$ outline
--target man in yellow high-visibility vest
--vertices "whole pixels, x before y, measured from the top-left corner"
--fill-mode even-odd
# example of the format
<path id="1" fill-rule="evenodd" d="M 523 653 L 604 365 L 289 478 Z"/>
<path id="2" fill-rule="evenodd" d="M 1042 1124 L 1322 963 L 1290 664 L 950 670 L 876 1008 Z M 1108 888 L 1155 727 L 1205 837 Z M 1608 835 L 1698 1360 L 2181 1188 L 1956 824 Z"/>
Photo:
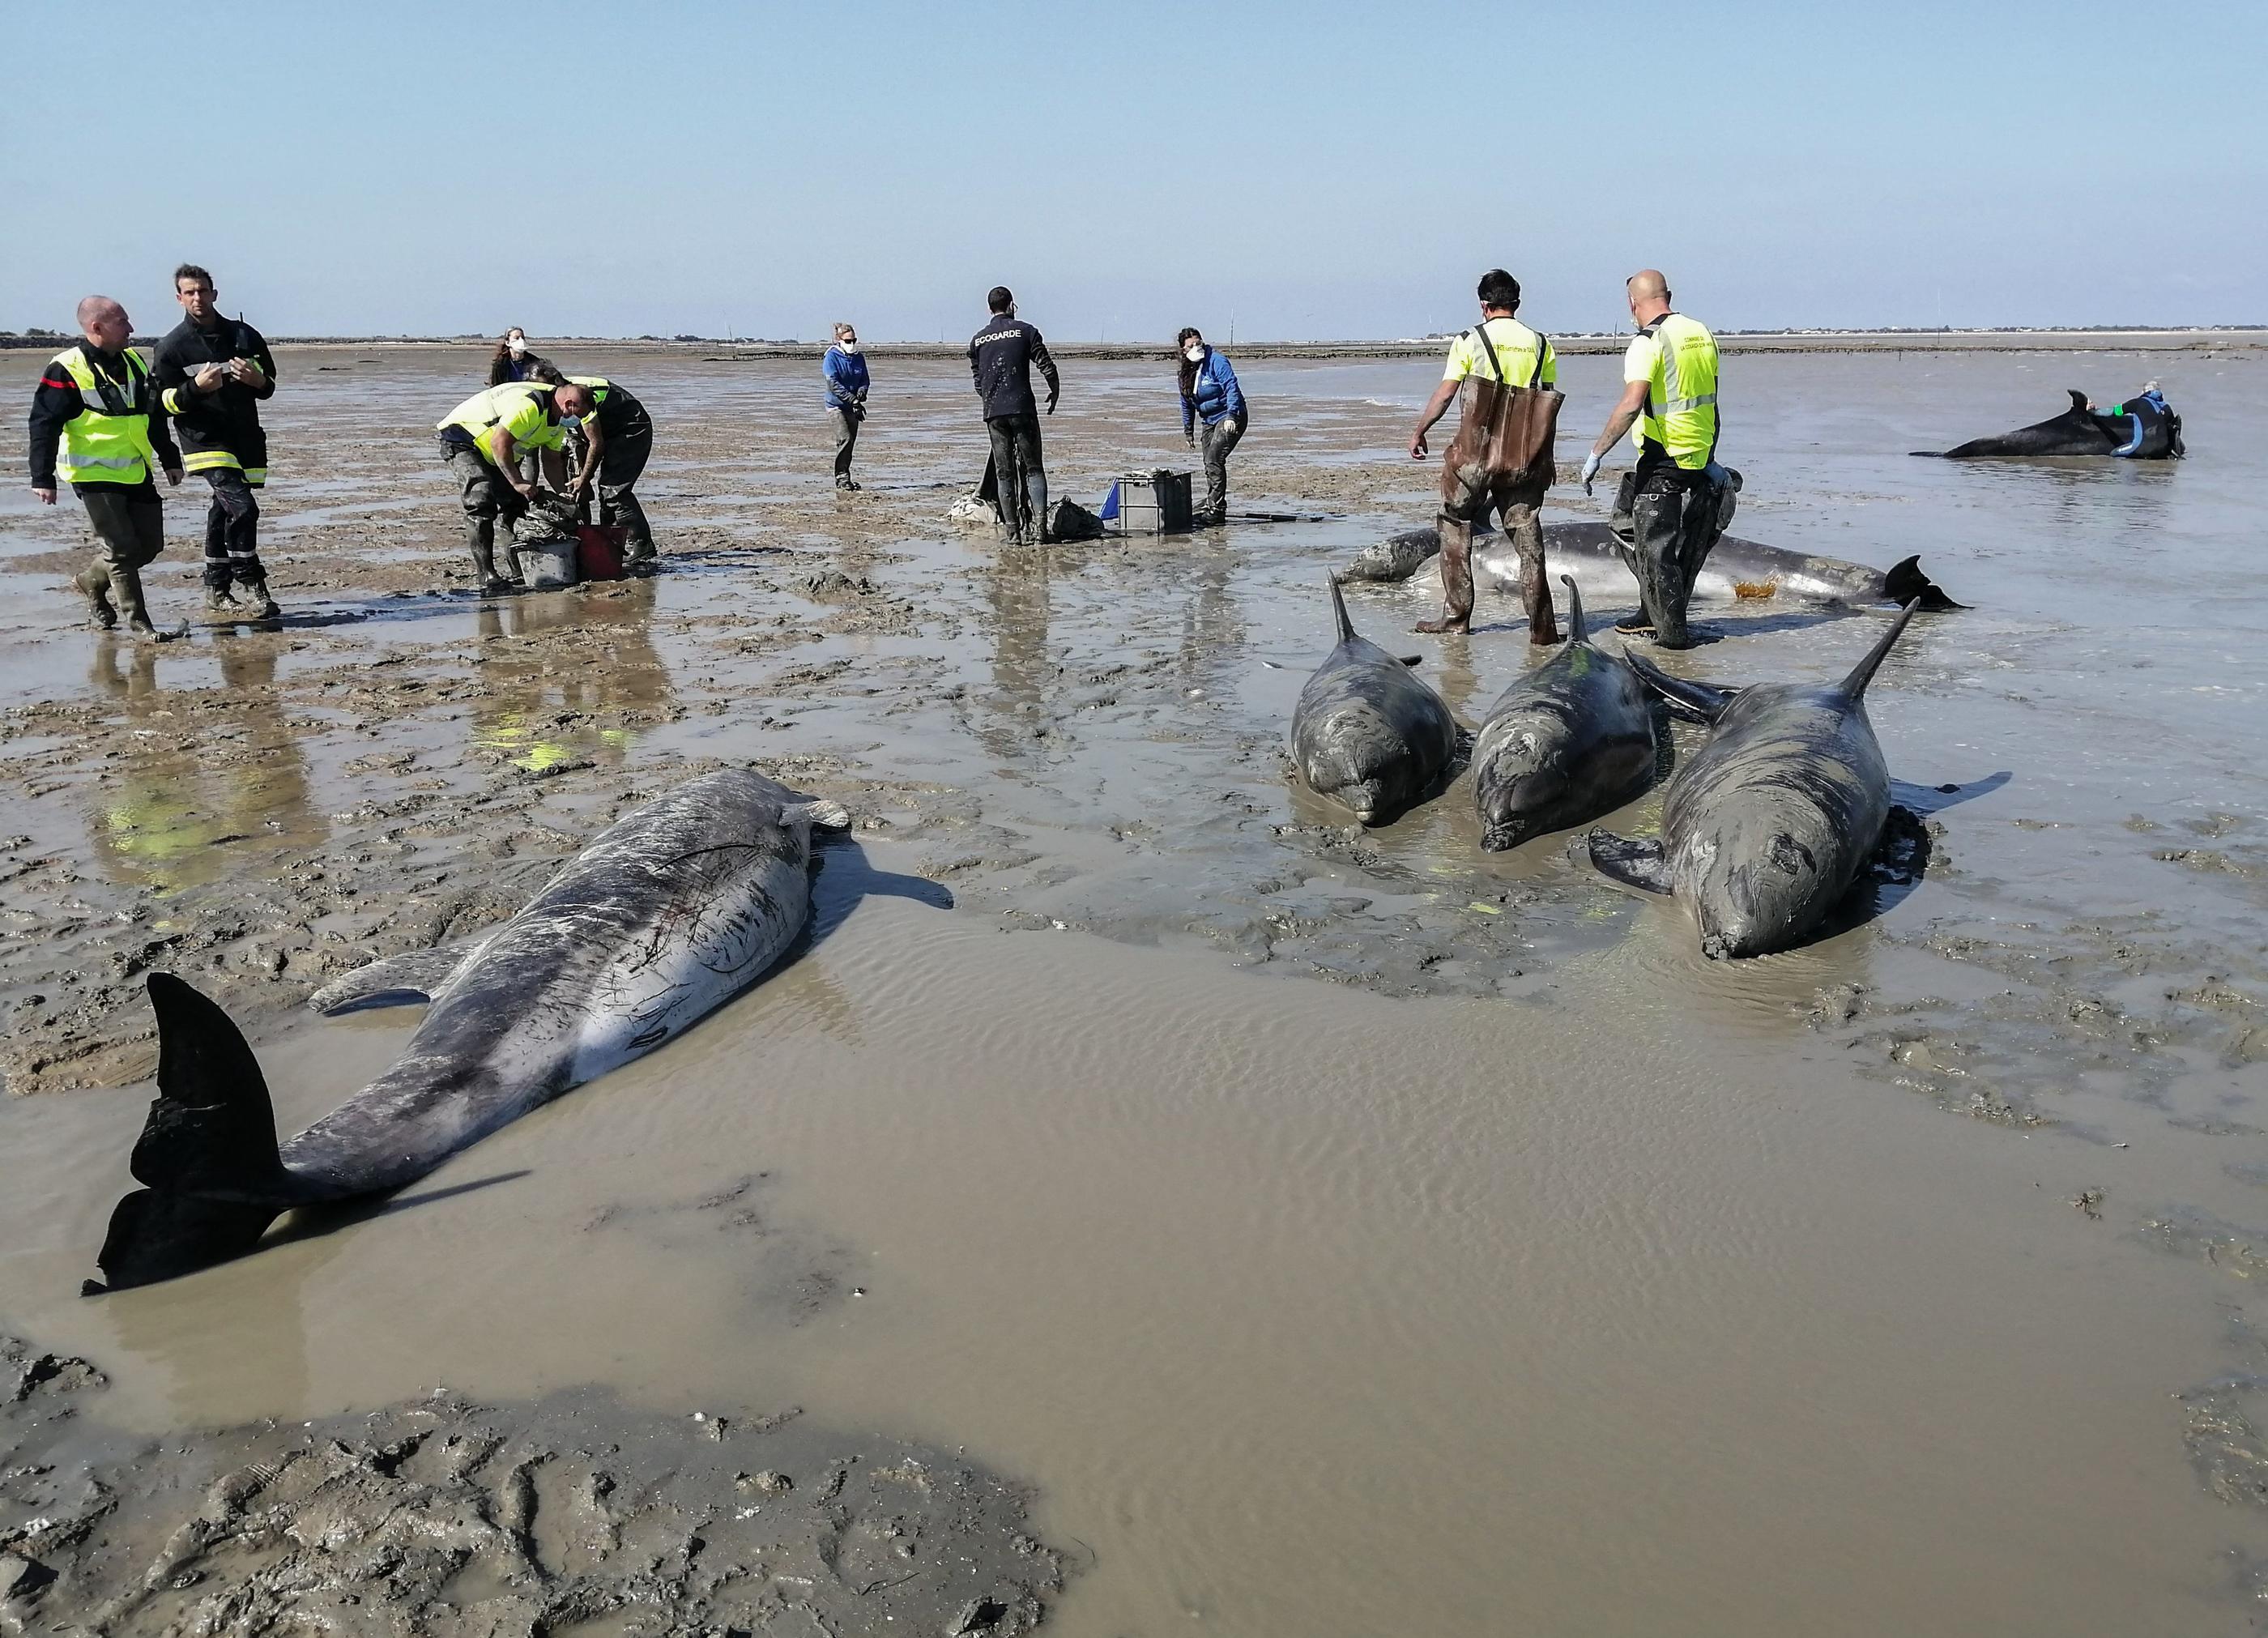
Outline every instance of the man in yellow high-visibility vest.
<path id="1" fill-rule="evenodd" d="M 556 491 L 563 484 L 563 431 L 552 383 L 525 380 L 487 388 L 463 402 L 437 425 L 443 458 L 461 487 L 468 548 L 484 598 L 508 592 L 511 583 L 498 573 L 494 556 L 496 523 L 501 517 L 508 533 L 538 496 L 537 485 L 521 477 L 519 465 L 524 454 L 536 454 L 541 475 Z"/>
<path id="2" fill-rule="evenodd" d="M 1624 393 L 1582 467 L 1581 480 L 1588 494 L 1603 458 L 1635 424 L 1640 429 L 1638 461 L 1623 479 L 1613 522 L 1640 589 L 1642 611 L 1616 627 L 1627 634 L 1649 635 L 1662 648 L 1690 647 L 1686 615 L 1691 590 L 1706 557 L 1731 520 L 1741 477 L 1716 461 L 1719 430 L 1718 344 L 1711 332 L 1697 320 L 1675 311 L 1664 276 L 1658 270 L 1644 269 L 1626 282 L 1627 300 L 1639 332 L 1624 355 Z"/>
<path id="3" fill-rule="evenodd" d="M 100 627 L 114 628 L 122 605 L 131 630 L 144 637 L 158 637 L 144 600 L 139 571 L 163 550 L 163 511 L 152 469 L 162 466 L 171 486 L 183 481 L 182 460 L 166 426 L 151 371 L 130 346 L 132 321 L 121 304 L 107 296 L 88 296 L 79 302 L 76 317 L 85 340 L 51 360 L 35 391 L 29 428 L 30 485 L 41 505 L 55 504 L 59 476 L 83 502 L 101 550 L 76 579 Z"/>

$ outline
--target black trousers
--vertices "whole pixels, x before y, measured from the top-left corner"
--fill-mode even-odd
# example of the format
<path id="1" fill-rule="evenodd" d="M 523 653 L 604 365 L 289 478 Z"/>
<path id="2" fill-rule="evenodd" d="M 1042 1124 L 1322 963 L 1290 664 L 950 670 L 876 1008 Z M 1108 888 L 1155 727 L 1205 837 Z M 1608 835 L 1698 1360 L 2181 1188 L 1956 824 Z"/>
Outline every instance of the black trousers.
<path id="1" fill-rule="evenodd" d="M 653 430 L 651 421 L 643 417 L 628 424 L 604 445 L 594 479 L 600 525 L 626 527 L 630 557 L 636 559 L 650 559 L 656 554 L 650 523 L 633 490 L 652 454 Z"/>
<path id="2" fill-rule="evenodd" d="M 1200 437 L 1203 464 L 1206 477 L 1206 493 L 1197 511 L 1201 521 L 1217 523 L 1225 520 L 1228 485 L 1227 458 L 1241 440 L 1248 424 L 1248 412 L 1240 412 L 1204 426 Z"/>
<path id="3" fill-rule="evenodd" d="M 203 583 L 213 590 L 225 591 L 233 583 L 252 586 L 264 583 L 264 570 L 257 553 L 258 506 L 255 491 L 240 469 L 216 468 L 204 473 L 212 492 L 206 517 L 203 572 Z"/>
<path id="4" fill-rule="evenodd" d="M 1029 412 L 986 418 L 998 492 L 998 505 L 1003 529 L 1011 540 L 1036 540 L 1047 527 L 1047 483 L 1042 461 L 1042 439 L 1038 413 Z"/>

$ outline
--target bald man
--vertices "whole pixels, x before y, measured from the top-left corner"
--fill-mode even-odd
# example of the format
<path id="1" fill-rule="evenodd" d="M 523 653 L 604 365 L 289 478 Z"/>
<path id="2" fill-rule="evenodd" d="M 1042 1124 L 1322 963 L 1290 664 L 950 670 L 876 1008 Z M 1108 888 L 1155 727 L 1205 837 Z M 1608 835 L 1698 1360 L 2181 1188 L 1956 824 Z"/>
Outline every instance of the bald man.
<path id="1" fill-rule="evenodd" d="M 1740 476 L 1717 463 L 1719 353 L 1714 337 L 1702 323 L 1675 310 L 1664 275 L 1645 269 L 1625 282 L 1629 308 L 1639 332 L 1625 353 L 1624 395 L 1584 463 L 1580 478 L 1588 494 L 1602 461 L 1635 423 L 1639 428 L 1638 462 L 1623 481 L 1615 508 L 1614 527 L 1641 591 L 1641 612 L 1616 624 L 1627 635 L 1647 635 L 1665 649 L 1690 646 L 1686 616 L 1691 589 L 1707 557 L 1732 518 Z"/>
<path id="2" fill-rule="evenodd" d="M 108 297 L 89 296 L 77 304 L 77 318 L 84 341 L 51 359 L 36 389 L 30 420 L 29 462 L 32 491 L 42 505 L 55 504 L 59 473 L 83 503 L 100 548 L 74 583 L 87 597 L 93 619 L 104 629 L 114 628 L 121 606 L 133 631 L 146 637 L 158 637 L 146 607 L 139 572 L 163 548 L 163 511 L 152 469 L 162 466 L 170 486 L 183 481 L 183 464 L 158 404 L 153 375 L 129 344 L 133 324 L 122 305 Z"/>

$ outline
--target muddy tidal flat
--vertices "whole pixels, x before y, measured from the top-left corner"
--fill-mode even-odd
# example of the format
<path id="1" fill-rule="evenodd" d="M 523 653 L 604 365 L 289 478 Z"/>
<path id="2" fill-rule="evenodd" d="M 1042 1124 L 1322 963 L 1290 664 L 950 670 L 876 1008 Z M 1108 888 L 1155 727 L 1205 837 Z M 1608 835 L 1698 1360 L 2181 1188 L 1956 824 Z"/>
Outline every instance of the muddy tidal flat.
<path id="1" fill-rule="evenodd" d="M 0 1630 L 223 1631 L 232 1610 L 354 1630 L 1174 1633 L 2238 1634 L 2268 1629 L 2268 580 L 2253 509 L 2268 463 L 2242 435 L 2268 384 L 2268 350 L 2195 336 L 2183 346 L 1727 356 L 1724 458 L 1746 476 L 1736 534 L 1883 567 L 1911 554 L 1967 610 L 1919 616 L 1868 694 L 1895 789 L 1928 839 L 1918 879 L 1876 884 L 1831 937 L 1786 956 L 1710 964 L 1678 911 L 1611 890 L 1556 837 L 1484 855 L 1468 783 L 1374 831 L 1294 786 L 1283 750 L 1293 698 L 1330 641 L 1323 576 L 1380 535 L 1431 520 L 1435 474 L 1403 447 L 1439 365 L 1425 358 L 1238 358 L 1253 408 L 1231 506 L 1279 517 L 1182 538 L 1013 551 L 946 520 L 985 454 L 962 365 L 881 351 L 854 496 L 834 493 L 812 360 L 551 349 L 637 391 L 659 429 L 644 494 L 664 556 L 653 579 L 480 602 L 431 425 L 484 378 L 475 349 L 291 348 L 280 355 L 262 550 L 287 620 L 150 646 L 89 631 L 67 580 L 87 550 L 83 513 L 24 490 L 21 417 L 0 426 Z M 258 1255 L 161 1287 L 80 1298 L 151 1091 L 150 970 L 179 972 L 245 1025 L 288 1133 L 339 1103 L 391 1061 L 416 1014 L 308 1015 L 310 992 L 373 958 L 464 939 L 512 913 L 606 823 L 696 771 L 745 763 L 848 807 L 855 828 L 822 849 L 813 934 L 768 981 L 669 1047 L 513 1125 L 392 1201 L 276 1231 Z M 1189 464 L 1166 364 L 1071 357 L 1046 450 L 1054 490 L 1096 506 L 1117 473 Z M 1889 615 L 1757 600 L 1695 606 L 1700 644 L 1673 668 L 1719 683 L 1839 677 Z M 1485 592 L 1469 639 L 1410 636 L 1437 589 L 1429 566 L 1407 585 L 1349 587 L 1357 628 L 1420 665 L 1469 727 L 1530 659 L 1518 606 Z M 1933 462 L 1907 455 L 2131 394 L 2154 377 L 2186 423 L 2184 463 Z M 202 489 L 172 492 L 152 609 L 195 620 Z M 1613 402 L 1616 359 L 1566 359 L 1563 473 Z M 1631 835 L 1659 823 L 1660 790 L 1602 823 Z M 26 399 L 41 357 L 6 354 L 0 380 Z M 1547 518 L 1604 512 L 1564 480 Z"/>

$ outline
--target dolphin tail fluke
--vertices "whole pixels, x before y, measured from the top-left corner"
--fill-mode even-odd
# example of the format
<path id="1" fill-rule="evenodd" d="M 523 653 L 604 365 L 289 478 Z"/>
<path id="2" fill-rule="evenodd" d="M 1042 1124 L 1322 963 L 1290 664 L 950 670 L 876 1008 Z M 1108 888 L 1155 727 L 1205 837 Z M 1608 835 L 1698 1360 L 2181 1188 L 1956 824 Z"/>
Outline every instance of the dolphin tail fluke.
<path id="1" fill-rule="evenodd" d="M 293 1184 L 279 1157 L 269 1096 L 256 1060 L 241 1034 L 218 1006 L 173 975 L 152 972 L 147 983 L 159 1035 L 158 1092 L 130 1160 L 131 1174 L 145 1186 L 120 1200 L 98 1260 L 113 1288 L 147 1284 L 225 1261 L 254 1247 L 273 1219 L 293 1204 Z"/>
<path id="2" fill-rule="evenodd" d="M 1582 644 L 1587 640 L 1587 629 L 1580 589 L 1573 577 L 1563 573 L 1560 578 L 1569 597 L 1569 643 Z"/>
<path id="3" fill-rule="evenodd" d="M 1874 675 L 1896 644 L 1921 603 L 1917 598 L 1906 603 L 1890 628 L 1843 682 L 1841 691 L 1855 700 L 1862 697 Z"/>
<path id="4" fill-rule="evenodd" d="M 1624 657 L 1645 684 L 1675 707 L 1684 710 L 1704 721 L 1713 723 L 1738 696 L 1740 690 L 1673 676 L 1638 654 L 1625 649 Z"/>
<path id="5" fill-rule="evenodd" d="M 1600 873 L 1618 884 L 1649 894 L 1668 895 L 1672 890 L 1666 859 L 1660 841 L 1629 839 L 1604 830 L 1590 830 L 1584 841 L 1590 861 Z"/>
<path id="6" fill-rule="evenodd" d="M 1949 597 L 1918 566 L 1918 554 L 1899 562 L 1884 574 L 1884 595 L 1890 601 L 1902 605 L 1918 599 L 1924 610 L 1935 613 L 1967 608 Z"/>
<path id="7" fill-rule="evenodd" d="M 1339 642 L 1353 640 L 1355 634 L 1344 602 L 1338 576 L 1335 573 L 1327 577 L 1331 596 Z"/>

